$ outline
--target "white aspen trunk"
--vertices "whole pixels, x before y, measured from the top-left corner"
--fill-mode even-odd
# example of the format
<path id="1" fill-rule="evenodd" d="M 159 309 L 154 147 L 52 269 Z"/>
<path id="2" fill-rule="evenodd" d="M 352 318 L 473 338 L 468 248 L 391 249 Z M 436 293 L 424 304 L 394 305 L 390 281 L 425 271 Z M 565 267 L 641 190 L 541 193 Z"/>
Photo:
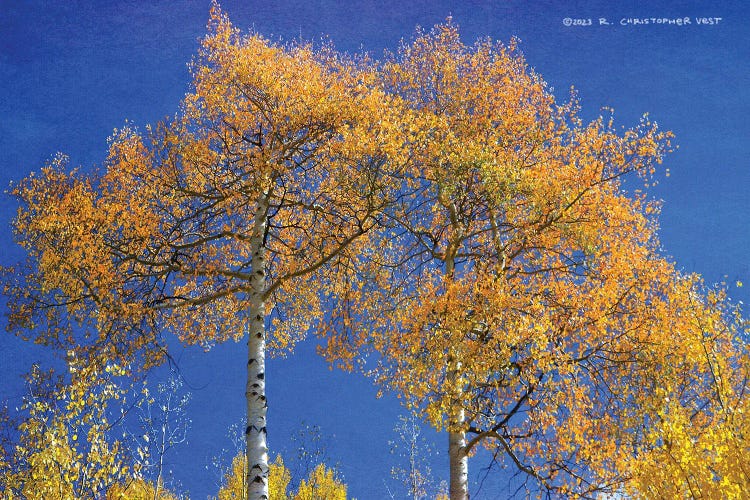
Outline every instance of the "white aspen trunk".
<path id="1" fill-rule="evenodd" d="M 468 481 L 468 456 L 466 452 L 466 440 L 464 428 L 465 420 L 465 412 L 462 405 L 462 396 L 463 386 L 461 373 L 462 367 L 461 361 L 456 358 L 455 354 L 451 348 L 448 358 L 448 364 L 446 376 L 447 387 L 451 393 L 451 409 L 449 415 L 449 426 L 448 433 L 449 443 L 448 447 L 449 463 L 449 494 L 450 500 L 469 500 Z M 446 252 L 446 275 L 452 280 L 455 270 L 455 264 L 452 252 Z"/>
<path id="2" fill-rule="evenodd" d="M 465 431 L 459 431 L 455 432 L 449 431 L 449 453 L 450 475 L 450 484 L 449 488 L 450 500 L 469 500 L 468 481 L 468 457 L 465 451 L 466 442 Z M 452 425 L 463 425 L 464 421 L 464 411 L 463 408 L 454 414 Z"/>
<path id="3" fill-rule="evenodd" d="M 265 346 L 266 342 L 265 321 L 265 305 L 263 296 L 266 286 L 264 237 L 267 225 L 268 200 L 266 196 L 262 195 L 256 208 L 255 221 L 251 241 L 252 261 L 251 259 L 252 271 L 250 305 L 249 309 L 250 319 L 248 335 L 248 354 L 246 392 L 247 414 L 247 425 L 245 433 L 247 466 L 246 473 L 247 500 L 268 500 L 269 496 L 268 478 L 269 474 L 266 421 L 267 407 L 265 388 Z"/>
<path id="4" fill-rule="evenodd" d="M 463 388 L 461 373 L 462 366 L 461 362 L 455 359 L 452 351 L 448 358 L 448 365 L 447 380 L 448 390 L 452 392 L 451 411 L 449 415 L 449 425 L 448 432 L 449 444 L 448 448 L 449 462 L 449 492 L 450 500 L 469 500 L 468 481 L 468 455 L 466 451 L 466 437 L 464 429 L 465 419 L 465 412 L 462 405 L 461 395 Z"/>

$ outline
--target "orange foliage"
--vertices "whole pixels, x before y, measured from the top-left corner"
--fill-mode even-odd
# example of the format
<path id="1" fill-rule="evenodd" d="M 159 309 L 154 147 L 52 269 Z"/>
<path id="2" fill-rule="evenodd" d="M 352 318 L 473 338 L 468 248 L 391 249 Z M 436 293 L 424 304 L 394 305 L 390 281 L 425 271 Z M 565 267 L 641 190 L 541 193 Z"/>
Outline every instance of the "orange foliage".
<path id="1" fill-rule="evenodd" d="M 706 364 L 682 362 L 703 352 L 705 334 L 716 331 L 712 325 L 701 327 L 685 318 L 716 314 L 690 298 L 701 296 L 692 276 L 682 276 L 659 254 L 654 217 L 659 208 L 638 192 L 630 197 L 621 186 L 624 176 L 639 176 L 647 182 L 669 147 L 670 133 L 659 132 L 646 116 L 636 128 L 617 132 L 610 116 L 585 125 L 577 115 L 577 102 L 558 105 L 542 79 L 527 67 L 514 42 L 507 46 L 484 40 L 469 48 L 460 41 L 456 27 L 448 23 L 418 36 L 382 67 L 383 86 L 409 103 L 420 129 L 412 146 L 413 168 L 400 177 L 398 201 L 387 214 L 392 225 L 381 232 L 381 247 L 364 251 L 360 267 L 369 278 L 340 298 L 330 329 L 328 356 L 351 368 L 354 358 L 371 347 L 380 361 L 373 371 L 381 382 L 419 409 L 436 428 L 466 435 L 468 441 L 459 454 L 470 454 L 478 444 L 497 449 L 506 462 L 532 478 L 536 488 L 564 497 L 616 491 L 629 480 L 645 434 L 656 431 L 653 412 L 668 396 L 660 391 L 687 377 L 704 380 Z"/>
<path id="2" fill-rule="evenodd" d="M 350 265 L 349 249 L 372 228 L 384 203 L 381 167 L 406 161 L 396 100 L 374 84 L 364 65 L 339 56 L 330 49 L 315 51 L 308 45 L 279 46 L 257 35 L 241 35 L 215 3 L 200 53 L 192 65 L 193 85 L 175 118 L 147 129 L 144 135 L 128 125 L 113 134 L 104 171 L 99 175 L 69 173 L 62 157 L 12 190 L 22 205 L 15 223 L 18 240 L 29 251 L 30 271 L 10 275 L 12 326 L 20 331 L 37 328 L 37 341 L 78 350 L 82 355 L 128 360 L 145 353 L 147 365 L 161 361 L 164 354 L 162 335 L 172 332 L 185 342 L 209 347 L 218 342 L 248 337 L 248 433 L 258 441 L 247 448 L 259 461 L 249 468 L 266 478 L 264 364 L 266 341 L 273 352 L 284 354 L 324 316 L 323 296 L 345 285 L 333 277 L 335 268 Z M 265 324 L 270 317 L 273 326 L 266 340 Z"/>
<path id="3" fill-rule="evenodd" d="M 257 35 L 241 35 L 214 4 L 207 35 L 192 66 L 193 84 L 176 117 L 140 133 L 129 125 L 113 134 L 104 171 L 99 176 L 70 172 L 62 155 L 12 189 L 21 205 L 15 224 L 16 235 L 29 254 L 30 268 L 5 274 L 12 329 L 35 332 L 35 340 L 107 359 L 130 359 L 145 352 L 147 363 L 158 363 L 163 355 L 161 335 L 171 331 L 186 342 L 205 346 L 257 333 L 255 362 L 265 357 L 265 323 L 270 317 L 269 348 L 282 354 L 328 315 L 328 356 L 351 368 L 361 352 L 378 353 L 377 378 L 423 412 L 434 426 L 468 436 L 464 456 L 480 444 L 495 448 L 541 488 L 564 497 L 615 491 L 630 480 L 645 492 L 654 488 L 636 469 L 651 470 L 667 455 L 688 472 L 691 466 L 669 447 L 701 442 L 703 456 L 720 457 L 732 473 L 685 472 L 686 484 L 700 480 L 706 489 L 720 476 L 736 486 L 748 477 L 735 466 L 746 449 L 740 408 L 745 379 L 715 376 L 747 365 L 746 355 L 735 353 L 738 325 L 728 320 L 724 297 L 702 293 L 696 277 L 680 275 L 658 252 L 655 217 L 660 208 L 638 191 L 628 196 L 621 179 L 639 176 L 647 183 L 670 145 L 670 138 L 645 116 L 635 128 L 617 131 L 610 116 L 583 124 L 576 99 L 559 105 L 541 77 L 528 68 L 514 41 L 507 46 L 486 40 L 466 47 L 450 22 L 421 34 L 381 65 L 348 59 L 325 47 L 276 45 Z M 261 370 L 253 393 L 265 408 Z M 720 452 L 710 443 L 726 443 Z"/>
<path id="4" fill-rule="evenodd" d="M 242 36 L 215 5 L 199 58 L 193 64 L 193 87 L 175 120 L 148 128 L 144 136 L 129 124 L 112 135 L 105 172 L 98 176 L 71 171 L 62 155 L 12 189 L 22 206 L 14 224 L 19 243 L 27 249 L 32 268 L 25 276 L 21 269 L 5 291 L 14 294 L 12 323 L 19 329 L 49 325 L 37 340 L 66 346 L 88 342 L 64 337 L 56 324 L 64 315 L 81 323 L 93 322 L 90 342 L 100 347 L 117 342 L 122 351 L 131 352 L 122 336 L 131 332 L 138 347 L 153 343 L 155 333 L 171 329 L 187 342 L 207 345 L 244 336 L 246 302 L 252 273 L 265 271 L 267 309 L 285 309 L 287 321 L 276 321 L 271 344 L 281 352 L 291 346 L 322 314 L 317 292 L 321 283 L 337 286 L 321 274 L 325 266 L 343 259 L 346 246 L 368 231 L 381 204 L 378 171 L 384 162 L 401 162 L 405 154 L 394 117 L 399 111 L 356 64 L 328 50 L 315 52 L 310 46 L 279 47 L 257 35 Z M 262 236 L 268 254 L 266 270 L 250 269 L 250 243 L 260 197 L 267 198 L 267 230 Z"/>

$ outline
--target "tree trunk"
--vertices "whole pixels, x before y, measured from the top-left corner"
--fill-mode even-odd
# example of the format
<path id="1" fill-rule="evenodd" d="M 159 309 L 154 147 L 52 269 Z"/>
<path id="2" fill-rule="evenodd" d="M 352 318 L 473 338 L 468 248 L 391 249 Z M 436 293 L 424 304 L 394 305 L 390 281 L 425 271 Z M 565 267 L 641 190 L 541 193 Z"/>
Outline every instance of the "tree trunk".
<path id="1" fill-rule="evenodd" d="M 455 432 L 449 431 L 449 449 L 450 481 L 449 490 L 450 496 L 450 500 L 469 500 L 468 481 L 468 457 L 465 451 L 466 440 L 464 431 L 459 431 Z M 463 425 L 464 413 L 463 408 L 457 412 L 454 418 L 453 425 Z"/>
<path id="2" fill-rule="evenodd" d="M 461 373 L 462 364 L 452 349 L 447 359 L 448 363 L 446 377 L 447 388 L 451 393 L 451 407 L 448 424 L 449 444 L 448 452 L 449 458 L 449 492 L 450 500 L 469 500 L 468 481 L 468 456 L 465 449 L 466 441 L 464 428 L 465 420 L 465 412 L 462 405 L 462 398 L 463 386 Z M 455 270 L 454 252 L 447 251 L 445 263 L 446 267 L 446 275 L 449 279 L 453 278 Z M 455 249 L 455 245 L 450 245 Z"/>
<path id="3" fill-rule="evenodd" d="M 463 390 L 461 372 L 461 362 L 454 359 L 455 355 L 452 351 L 448 359 L 447 385 L 452 394 L 452 408 L 449 415 L 448 429 L 449 445 L 448 451 L 449 459 L 449 488 L 450 500 L 468 500 L 469 496 L 468 487 L 468 456 L 466 452 L 466 439 L 464 427 L 465 421 L 465 412 L 462 406 L 461 394 Z"/>
<path id="4" fill-rule="evenodd" d="M 268 480 L 269 472 L 266 423 L 267 405 L 265 390 L 265 346 L 266 342 L 264 293 L 266 284 L 264 237 L 267 225 L 268 199 L 263 194 L 257 205 L 251 242 L 252 260 L 252 271 L 250 305 L 249 309 L 250 319 L 248 335 L 248 354 L 246 392 L 247 414 L 247 425 L 245 433 L 246 443 L 247 470 L 246 483 L 248 500 L 268 500 L 269 496 Z"/>

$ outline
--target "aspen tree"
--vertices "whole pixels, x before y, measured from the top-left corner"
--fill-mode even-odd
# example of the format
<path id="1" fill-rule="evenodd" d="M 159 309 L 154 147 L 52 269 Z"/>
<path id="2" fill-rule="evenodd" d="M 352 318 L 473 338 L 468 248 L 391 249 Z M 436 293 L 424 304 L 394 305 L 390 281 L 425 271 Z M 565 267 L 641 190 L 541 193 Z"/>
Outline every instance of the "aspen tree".
<path id="1" fill-rule="evenodd" d="M 379 362 L 374 371 L 381 383 L 401 395 L 437 428 L 447 431 L 450 466 L 450 499 L 468 499 L 468 458 L 479 445 L 487 446 L 543 490 L 560 493 L 594 494 L 622 483 L 624 472 L 609 467 L 608 447 L 622 439 L 618 429 L 629 414 L 607 403 L 627 399 L 634 391 L 610 384 L 646 352 L 644 367 L 654 359 L 647 346 L 664 338 L 654 325 L 655 302 L 669 293 L 672 266 L 658 256 L 653 217 L 659 207 L 640 194 L 628 197 L 621 186 L 624 176 L 649 178 L 669 147 L 670 134 L 661 132 L 646 117 L 633 129 L 618 131 L 605 116 L 585 125 L 579 117 L 576 100 L 559 105 L 541 77 L 527 66 L 514 41 L 508 45 L 482 40 L 470 47 L 461 43 L 456 27 L 449 22 L 417 37 L 384 63 L 381 72 L 384 87 L 407 102 L 419 119 L 403 126 L 420 128 L 412 145 L 414 162 L 400 180 L 398 197 L 388 213 L 390 227 L 382 231 L 382 247 L 363 256 L 360 267 L 371 282 L 360 281 L 360 289 L 343 296 L 331 324 L 330 357 L 352 367 L 345 346 L 353 346 L 352 354 L 375 350 Z"/>
<path id="2" fill-rule="evenodd" d="M 362 64 L 347 59 L 326 48 L 315 51 L 310 45 L 278 46 L 256 34 L 242 35 L 214 3 L 206 36 L 192 65 L 193 85 L 175 118 L 140 133 L 129 125 L 113 134 L 105 168 L 99 176 L 70 172 L 63 157 L 13 188 L 22 205 L 15 226 L 19 241 L 27 250 L 32 268 L 10 284 L 12 326 L 23 332 L 34 327 L 38 341 L 64 348 L 74 346 L 82 355 L 126 359 L 145 354 L 148 365 L 160 362 L 165 356 L 163 336 L 172 332 L 184 342 L 208 347 L 228 339 L 247 340 L 247 495 L 250 500 L 268 498 L 267 413 L 265 360 L 267 349 L 284 354 L 324 316 L 324 296 L 347 284 L 337 280 L 332 270 L 349 262 L 348 255 L 375 224 L 384 204 L 382 167 L 408 161 L 395 98 L 385 94 Z M 64 334 L 60 324 L 75 324 L 76 335 Z"/>

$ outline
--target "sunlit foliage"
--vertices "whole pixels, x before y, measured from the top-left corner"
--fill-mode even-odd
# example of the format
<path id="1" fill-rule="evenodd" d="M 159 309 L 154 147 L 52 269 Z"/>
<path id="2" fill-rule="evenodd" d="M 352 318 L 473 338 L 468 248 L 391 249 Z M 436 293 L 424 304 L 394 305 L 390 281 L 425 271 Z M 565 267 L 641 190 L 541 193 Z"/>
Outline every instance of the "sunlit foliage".
<path id="1" fill-rule="evenodd" d="M 281 461 L 269 466 L 266 437 L 265 350 L 284 354 L 316 326 L 328 337 L 327 355 L 349 369 L 359 363 L 435 427 L 449 433 L 450 495 L 456 500 L 468 497 L 468 457 L 481 445 L 519 473 L 528 491 L 568 498 L 630 491 L 653 497 L 681 495 L 731 496 L 748 485 L 742 457 L 748 455 L 745 395 L 748 365 L 742 321 L 721 291 L 705 291 L 698 277 L 682 273 L 661 253 L 656 231 L 659 206 L 643 193 L 670 147 L 671 133 L 663 132 L 646 115 L 634 128 L 617 129 L 611 112 L 585 124 L 575 96 L 562 104 L 520 54 L 517 42 L 464 44 L 451 21 L 418 35 L 382 62 L 345 57 L 325 46 L 275 44 L 257 34 L 241 34 L 214 3 L 201 49 L 191 65 L 192 84 L 175 117 L 141 131 L 129 124 L 114 132 L 101 173 L 72 171 L 62 155 L 10 189 L 21 205 L 14 223 L 17 240 L 27 250 L 28 264 L 4 272 L 11 331 L 74 355 L 93 367 L 137 361 L 147 367 L 165 360 L 167 334 L 207 348 L 229 339 L 248 341 L 246 456 L 235 460 L 221 497 L 254 499 L 287 494 L 289 476 Z M 0 465 L 11 489 L 31 498 L 97 495 L 130 476 L 118 443 L 105 437 L 104 407 L 118 393 L 104 379 L 77 377 L 53 399 L 34 396 L 27 404 L 28 417 L 19 426 L 21 444 L 11 453 L 4 438 Z M 346 498 L 346 487 L 322 464 L 298 487 L 297 497 Z M 656 482 L 670 476 L 673 487 Z"/>
<path id="2" fill-rule="evenodd" d="M 126 480 L 124 484 L 117 484 L 108 490 L 106 496 L 106 500 L 180 500 L 177 496 L 165 489 L 163 485 L 159 484 L 158 490 L 156 484 L 138 478 Z"/>
<path id="3" fill-rule="evenodd" d="M 687 379 L 704 382 L 708 372 L 694 355 L 729 343 L 737 334 L 702 296 L 695 277 L 682 275 L 660 253 L 655 219 L 660 207 L 632 186 L 649 185 L 656 168 L 670 148 L 670 133 L 661 132 L 645 115 L 635 128 L 617 130 L 611 114 L 585 124 L 579 117 L 577 99 L 559 105 L 541 77 L 528 67 L 514 40 L 508 46 L 483 39 L 470 47 L 461 42 L 456 26 L 448 22 L 418 36 L 383 64 L 380 75 L 383 87 L 407 101 L 417 118 L 402 126 L 420 128 L 412 147 L 413 165 L 399 180 L 397 202 L 389 207 L 389 226 L 380 233 L 382 244 L 362 255 L 360 288 L 343 296 L 333 314 L 328 354 L 350 368 L 354 359 L 372 349 L 378 362 L 371 370 L 382 384 L 395 391 L 435 426 L 450 433 L 451 499 L 468 497 L 467 457 L 481 444 L 491 449 L 500 461 L 521 473 L 521 488 L 563 497 L 616 492 L 631 479 L 633 457 L 641 457 L 640 443 L 657 444 L 666 430 L 655 418 L 671 389 Z"/>
<path id="4" fill-rule="evenodd" d="M 98 368 L 73 365 L 70 384 L 54 379 L 52 372 L 44 372 L 35 366 L 28 377 L 28 392 L 21 410 L 24 416 L 19 418 L 17 441 L 4 467 L 0 468 L 0 490 L 5 498 L 45 499 L 54 498 L 65 499 L 100 498 L 114 485 L 124 483 L 139 471 L 130 466 L 128 454 L 121 441 L 112 438 L 109 432 L 112 423 L 107 411 L 108 406 L 122 397 L 124 393 L 110 378 L 117 368 L 107 368 L 106 373 Z"/>
<path id="5" fill-rule="evenodd" d="M 192 85 L 175 118 L 140 132 L 128 125 L 114 132 L 103 172 L 89 176 L 70 170 L 62 155 L 12 189 L 21 206 L 14 225 L 18 240 L 28 252 L 29 268 L 11 273 L 6 289 L 11 298 L 11 329 L 62 349 L 76 349 L 81 357 L 128 360 L 143 355 L 146 367 L 164 360 L 165 350 L 163 336 L 171 332 L 185 342 L 208 347 L 228 339 L 247 339 L 247 440 L 250 498 L 264 497 L 267 481 L 265 369 L 266 345 L 276 353 L 287 353 L 324 315 L 323 294 L 348 286 L 334 276 L 334 268 L 348 265 L 350 248 L 373 227 L 384 202 L 380 171 L 384 164 L 400 164 L 407 155 L 396 118 L 400 111 L 357 63 L 326 49 L 315 50 L 309 45 L 279 46 L 256 34 L 242 35 L 215 3 L 199 53 L 192 64 Z"/>
<path id="6" fill-rule="evenodd" d="M 687 340 L 691 348 L 680 352 L 665 353 L 663 370 L 667 373 L 652 390 L 659 404 L 649 408 L 653 423 L 645 432 L 645 438 L 629 461 L 633 479 L 624 488 L 636 497 L 652 499 L 665 498 L 742 498 L 750 488 L 750 473 L 746 460 L 750 453 L 750 405 L 747 394 L 750 377 L 750 354 L 747 343 L 747 321 L 741 317 L 739 309 L 730 305 L 722 289 L 713 289 L 702 295 L 691 293 L 691 307 L 684 309 L 680 319 L 688 324 L 676 328 L 673 333 L 691 335 Z"/>
<path id="7" fill-rule="evenodd" d="M 301 480 L 296 492 L 288 492 L 291 479 L 291 473 L 286 467 L 281 456 L 277 455 L 275 461 L 270 465 L 269 478 L 269 500 L 346 500 L 346 485 L 339 480 L 334 470 L 328 468 L 321 462 L 310 472 L 308 477 Z M 245 475 L 246 460 L 243 454 L 239 454 L 233 458 L 231 470 L 226 473 L 223 484 L 218 494 L 218 500 L 244 499 L 246 473 Z"/>

